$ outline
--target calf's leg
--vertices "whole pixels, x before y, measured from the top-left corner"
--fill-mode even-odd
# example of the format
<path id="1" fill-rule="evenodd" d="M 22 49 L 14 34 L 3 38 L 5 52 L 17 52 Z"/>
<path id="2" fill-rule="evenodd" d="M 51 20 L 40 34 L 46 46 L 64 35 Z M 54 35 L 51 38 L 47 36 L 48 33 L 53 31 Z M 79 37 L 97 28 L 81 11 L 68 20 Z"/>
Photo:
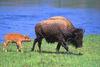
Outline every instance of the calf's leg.
<path id="1" fill-rule="evenodd" d="M 22 43 L 21 42 L 17 42 L 17 51 L 22 52 L 23 52 L 22 47 Z"/>
<path id="2" fill-rule="evenodd" d="M 9 41 L 5 41 L 3 44 L 3 51 L 7 52 L 7 49 Z"/>
<path id="3" fill-rule="evenodd" d="M 17 45 L 16 44 L 17 48 L 17 52 L 19 52 L 19 46 Z"/>

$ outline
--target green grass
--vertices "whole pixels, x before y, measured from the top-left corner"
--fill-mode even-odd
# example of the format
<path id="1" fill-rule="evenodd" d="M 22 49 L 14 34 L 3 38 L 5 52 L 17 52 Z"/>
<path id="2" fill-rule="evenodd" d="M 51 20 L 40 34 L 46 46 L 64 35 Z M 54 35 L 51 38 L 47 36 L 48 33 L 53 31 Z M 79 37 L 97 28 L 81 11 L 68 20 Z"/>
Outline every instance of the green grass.
<path id="1" fill-rule="evenodd" d="M 61 46 L 60 53 L 58 54 L 54 52 L 56 52 L 55 47 L 56 49 L 56 45 L 57 43 L 52 44 L 48 44 L 45 40 L 43 40 L 42 45 L 42 50 L 43 52 L 41 53 L 33 51 L 35 52 L 32 52 L 30 51 L 32 46 L 32 42 L 30 43 L 23 43 L 23 49 L 24 53 L 16 52 L 16 46 L 13 44 L 9 45 L 8 50 L 8 52 L 3 52 L 2 49 L 2 45 L 0 45 L 0 67 L 100 67 L 100 35 L 87 35 L 89 36 L 85 36 L 84 39 L 84 45 L 83 43 L 84 47 L 79 51 L 83 53 L 83 55 L 78 55 L 78 50 L 73 47 L 74 46 L 69 46 L 71 54 L 67 53 L 64 52 L 66 52 L 65 49 L 64 50 Z M 36 46 L 35 50 L 38 50 L 38 47 Z"/>

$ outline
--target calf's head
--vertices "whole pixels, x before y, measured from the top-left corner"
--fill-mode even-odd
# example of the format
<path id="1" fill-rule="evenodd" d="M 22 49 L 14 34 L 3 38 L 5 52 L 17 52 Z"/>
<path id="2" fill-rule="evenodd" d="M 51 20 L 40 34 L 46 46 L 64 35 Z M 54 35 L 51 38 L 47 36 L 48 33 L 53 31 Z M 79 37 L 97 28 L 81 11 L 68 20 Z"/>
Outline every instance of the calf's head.
<path id="1" fill-rule="evenodd" d="M 22 41 L 28 42 L 32 41 L 31 40 L 28 36 L 24 35 L 24 40 Z"/>

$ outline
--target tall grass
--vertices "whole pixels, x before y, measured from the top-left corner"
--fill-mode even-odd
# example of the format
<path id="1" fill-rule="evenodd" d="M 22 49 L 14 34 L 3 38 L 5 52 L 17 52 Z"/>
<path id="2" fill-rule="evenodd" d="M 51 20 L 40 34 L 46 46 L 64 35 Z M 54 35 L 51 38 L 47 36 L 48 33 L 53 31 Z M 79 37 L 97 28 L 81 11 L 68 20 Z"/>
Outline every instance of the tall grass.
<path id="1" fill-rule="evenodd" d="M 0 67 L 100 67 L 100 35 L 89 35 L 84 37 L 84 41 L 83 45 L 84 45 L 80 52 L 84 53 L 82 54 L 84 55 L 79 55 L 77 49 L 76 50 L 73 46 L 69 46 L 70 49 L 69 49 L 71 53 L 66 53 L 65 49 L 62 47 L 61 46 L 60 53 L 56 53 L 56 49 L 55 51 L 56 45 L 57 43 L 52 44 L 48 44 L 44 39 L 42 42 L 42 51 L 41 53 L 37 52 L 38 48 L 37 45 L 34 52 L 32 52 L 30 51 L 32 46 L 32 42 L 28 43 L 23 43 L 23 49 L 24 53 L 16 52 L 16 48 L 15 44 L 13 44 L 9 45 L 8 50 L 8 52 L 3 52 L 2 49 L 2 43 L 0 46 Z"/>

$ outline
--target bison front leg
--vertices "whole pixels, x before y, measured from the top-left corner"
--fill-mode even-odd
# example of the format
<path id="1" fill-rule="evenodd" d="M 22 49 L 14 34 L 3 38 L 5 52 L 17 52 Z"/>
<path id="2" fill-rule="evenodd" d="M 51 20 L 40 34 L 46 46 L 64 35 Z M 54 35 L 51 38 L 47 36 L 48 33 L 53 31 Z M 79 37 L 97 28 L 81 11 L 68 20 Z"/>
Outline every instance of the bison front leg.
<path id="1" fill-rule="evenodd" d="M 64 43 L 63 41 L 62 46 L 67 50 L 65 51 L 70 51 L 67 49 L 69 49 L 65 41 Z"/>
<path id="2" fill-rule="evenodd" d="M 68 47 L 63 36 L 61 35 L 57 38 L 59 39 L 59 43 L 62 44 L 60 45 L 66 49 L 66 51 L 68 51 Z M 59 49 L 59 46 L 58 47 Z"/>
<path id="3" fill-rule="evenodd" d="M 56 52 L 59 52 L 60 46 L 61 48 L 61 43 L 58 43 L 56 48 Z"/>
<path id="4" fill-rule="evenodd" d="M 68 46 L 63 38 L 61 42 L 62 48 L 63 46 L 66 50 L 67 52 L 68 50 Z"/>

